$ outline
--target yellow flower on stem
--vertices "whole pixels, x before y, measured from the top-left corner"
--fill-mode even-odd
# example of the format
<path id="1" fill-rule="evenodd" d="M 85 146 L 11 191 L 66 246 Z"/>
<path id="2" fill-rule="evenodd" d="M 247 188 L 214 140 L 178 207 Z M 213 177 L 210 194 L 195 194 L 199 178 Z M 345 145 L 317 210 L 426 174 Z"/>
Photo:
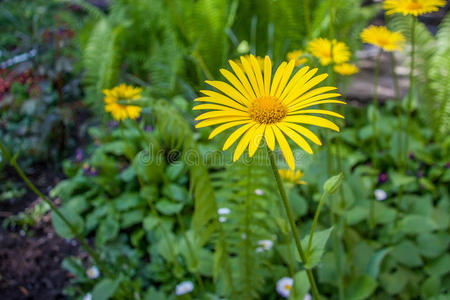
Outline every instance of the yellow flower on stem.
<path id="1" fill-rule="evenodd" d="M 359 68 L 355 65 L 354 64 L 344 63 L 345 64 L 335 65 L 334 67 L 334 71 L 344 76 L 350 76 L 359 72 Z"/>
<path id="2" fill-rule="evenodd" d="M 118 86 L 111 89 L 107 89 L 103 90 L 105 97 L 104 99 L 105 103 L 105 111 L 110 112 L 115 120 L 120 121 L 127 119 L 135 119 L 139 117 L 142 109 L 141 107 L 132 105 L 132 102 L 137 100 L 141 98 L 142 88 L 137 88 L 124 84 Z M 125 101 L 130 104 L 126 104 L 118 103 L 118 101 Z"/>
<path id="3" fill-rule="evenodd" d="M 307 58 L 303 57 L 302 57 L 305 53 L 304 51 L 300 50 L 295 50 L 288 53 L 287 52 L 287 57 L 288 61 L 295 60 L 295 66 L 297 67 L 307 62 Z"/>
<path id="4" fill-rule="evenodd" d="M 301 179 L 304 175 L 300 170 L 295 171 L 290 169 L 282 169 L 278 171 L 280 175 L 283 180 L 289 182 L 293 184 L 308 184 L 304 181 L 299 179 Z"/>
<path id="5" fill-rule="evenodd" d="M 411 15 L 416 16 L 432 12 L 438 11 L 440 6 L 441 7 L 445 6 L 446 2 L 445 0 L 387 0 L 382 3 L 387 15 L 393 14 L 400 13 L 404 15 Z"/>
<path id="6" fill-rule="evenodd" d="M 323 38 L 317 38 L 308 43 L 308 49 L 311 54 L 319 59 L 321 64 L 325 66 L 331 63 L 340 64 L 347 62 L 350 58 L 351 54 L 349 48 L 345 43 L 336 41 L 336 40 L 331 41 L 327 39 Z"/>
<path id="7" fill-rule="evenodd" d="M 293 153 L 286 137 L 291 139 L 309 154 L 313 152 L 305 137 L 317 145 L 321 145 L 319 138 L 310 130 L 298 124 L 314 125 L 339 131 L 339 127 L 332 122 L 322 117 L 310 114 L 319 114 L 343 118 L 340 114 L 331 111 L 319 109 L 306 109 L 312 106 L 328 103 L 346 104 L 344 101 L 334 99 L 341 95 L 332 91 L 337 89 L 329 86 L 313 88 L 327 78 L 328 74 L 315 75 L 319 69 L 301 68 L 291 77 L 296 61 L 282 62 L 272 77 L 272 62 L 267 55 L 264 60 L 264 66 L 262 70 L 256 58 L 252 54 L 249 58 L 241 57 L 242 69 L 233 61 L 228 61 L 235 74 L 225 69 L 220 69 L 221 73 L 231 84 L 221 81 L 205 81 L 220 92 L 202 89 L 201 93 L 205 95 L 194 100 L 208 103 L 195 106 L 193 110 L 212 110 L 198 116 L 196 128 L 218 125 L 210 134 L 209 139 L 228 129 L 240 126 L 231 133 L 223 146 L 223 150 L 227 150 L 241 137 L 235 150 L 233 160 L 238 160 L 247 147 L 252 158 L 260 144 L 263 137 L 269 149 L 273 151 L 277 141 L 288 164 L 291 169 L 296 168 Z"/>
<path id="8" fill-rule="evenodd" d="M 405 38 L 401 32 L 393 32 L 388 29 L 384 26 L 376 26 L 372 25 L 363 30 L 361 34 L 361 38 L 363 42 L 371 44 L 383 49 L 384 50 L 389 52 L 396 51 L 401 51 L 404 43 L 405 43 Z"/>

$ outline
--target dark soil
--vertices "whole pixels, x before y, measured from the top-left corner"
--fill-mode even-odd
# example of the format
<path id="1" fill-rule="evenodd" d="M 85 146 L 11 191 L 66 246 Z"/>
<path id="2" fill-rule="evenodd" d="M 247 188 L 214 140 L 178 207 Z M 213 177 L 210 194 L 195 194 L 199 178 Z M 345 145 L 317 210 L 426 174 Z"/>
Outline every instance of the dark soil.
<path id="1" fill-rule="evenodd" d="M 40 300 L 65 299 L 62 290 L 70 278 L 71 274 L 61 268 L 61 263 L 65 256 L 78 254 L 78 245 L 72 240 L 65 240 L 56 235 L 52 227 L 50 215 L 46 215 L 37 227 L 27 233 L 33 236 L 24 236 L 16 232 L 7 231 L 3 228 L 0 228 L 0 299 L 17 300 L 23 300 L 27 299 Z"/>

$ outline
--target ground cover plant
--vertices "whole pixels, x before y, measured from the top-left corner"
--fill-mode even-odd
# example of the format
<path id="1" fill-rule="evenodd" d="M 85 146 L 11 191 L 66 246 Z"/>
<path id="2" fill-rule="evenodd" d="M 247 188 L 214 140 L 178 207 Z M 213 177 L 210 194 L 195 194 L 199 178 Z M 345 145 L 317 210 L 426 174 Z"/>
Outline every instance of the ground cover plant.
<path id="1" fill-rule="evenodd" d="M 72 156 L 57 162 L 66 177 L 45 194 L 28 178 L 24 153 L 30 146 L 16 147 L 14 129 L 24 127 L 22 112 L 33 87 L 10 75 L 17 66 L 2 66 L 7 81 L 20 81 L 21 88 L 8 85 L 4 93 L 14 109 L 6 110 L 1 142 L 1 168 L 16 175 L 43 201 L 32 210 L 4 220 L 3 227 L 30 226 L 48 212 L 56 233 L 66 240 L 76 239 L 87 256 L 66 256 L 61 266 L 72 275 L 63 292 L 68 299 L 343 299 L 448 299 L 450 286 L 449 223 L 450 144 L 449 121 L 450 20 L 444 0 L 388 0 L 373 4 L 360 0 L 275 0 L 242 1 L 208 0 L 118 0 L 101 3 L 78 0 L 36 5 L 67 12 L 67 22 L 76 28 L 68 46 L 50 46 L 69 53 L 83 91 L 76 95 L 67 87 L 59 94 L 58 78 L 71 78 L 67 73 L 55 73 L 53 89 L 58 109 L 70 109 L 71 101 L 79 100 L 90 111 L 83 147 L 72 147 Z M 369 101 L 362 104 L 349 96 L 364 65 L 362 53 L 369 53 Z M 389 64 L 392 97 L 382 99 L 382 64 Z M 20 197 L 25 193 L 6 182 L 0 200 Z M 423 21 L 432 13 L 442 13 L 437 27 L 432 34 Z M 17 44 L 13 38 L 1 38 L 6 50 Z M 44 111 L 54 111 L 53 101 L 39 106 Z M 49 139 L 42 140 L 39 147 L 55 148 Z M 61 54 L 49 52 L 50 61 Z M 40 93 L 36 102 L 46 98 Z"/>

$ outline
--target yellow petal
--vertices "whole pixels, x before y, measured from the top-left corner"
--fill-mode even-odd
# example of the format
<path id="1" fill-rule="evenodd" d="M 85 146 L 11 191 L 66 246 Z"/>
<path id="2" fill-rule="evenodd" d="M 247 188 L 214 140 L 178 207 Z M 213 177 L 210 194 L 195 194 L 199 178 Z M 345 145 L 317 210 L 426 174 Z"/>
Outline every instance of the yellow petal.
<path id="1" fill-rule="evenodd" d="M 239 142 L 235 150 L 233 157 L 233 161 L 237 161 L 241 156 L 247 147 L 249 143 L 253 136 L 255 130 L 258 126 L 258 124 L 254 123 L 252 127 L 246 132 Z"/>
<path id="2" fill-rule="evenodd" d="M 239 121 L 229 122 L 219 126 L 213 130 L 209 136 L 209 140 L 213 138 L 220 133 L 228 129 L 239 125 L 246 124 L 251 122 L 251 120 L 245 120 L 243 121 Z"/>
<path id="3" fill-rule="evenodd" d="M 305 127 L 302 126 L 297 124 L 287 122 L 283 122 L 284 125 L 294 130 L 303 135 L 314 143 L 320 146 L 322 145 L 322 144 L 319 138 L 310 130 Z"/>
<path id="4" fill-rule="evenodd" d="M 229 71 L 225 69 L 220 69 L 221 74 L 236 88 L 239 92 L 247 98 L 247 100 L 252 98 L 242 84 L 234 74 L 233 74 Z M 247 103 L 248 105 L 248 100 Z"/>
<path id="5" fill-rule="evenodd" d="M 276 71 L 272 81 L 270 92 L 270 96 L 274 96 L 275 94 L 281 79 L 284 73 L 284 71 L 286 67 L 286 62 L 282 62 Z"/>
<path id="6" fill-rule="evenodd" d="M 212 111 L 204 113 L 198 116 L 195 120 L 202 120 L 212 118 L 223 117 L 234 116 L 249 117 L 249 114 L 246 112 L 244 112 L 232 109 L 230 109 L 226 111 Z"/>
<path id="7" fill-rule="evenodd" d="M 287 163 L 292 170 L 296 169 L 295 168 L 295 162 L 292 151 L 286 139 L 281 131 L 276 126 L 272 126 L 273 131 L 282 151 L 284 157 Z"/>
<path id="8" fill-rule="evenodd" d="M 274 133 L 272 127 L 272 125 L 267 125 L 265 131 L 265 140 L 269 149 L 273 151 L 275 147 L 275 140 Z"/>
<path id="9" fill-rule="evenodd" d="M 338 126 L 332 122 L 326 119 L 319 117 L 315 116 L 303 115 L 298 115 L 294 116 L 288 116 L 282 121 L 297 123 L 308 124 L 317 126 L 327 128 L 334 130 L 338 132 L 340 131 Z"/>
<path id="10" fill-rule="evenodd" d="M 264 95 L 265 91 L 264 86 L 262 74 L 262 71 L 256 58 L 252 55 L 250 55 L 250 61 L 254 71 L 261 95 Z"/>
<path id="11" fill-rule="evenodd" d="M 206 90 L 205 90 L 200 91 L 200 92 L 210 97 L 200 97 L 195 99 L 194 101 L 201 102 L 210 102 L 224 105 L 244 111 L 247 111 L 247 108 L 234 100 L 224 95 L 214 91 Z"/>
<path id="12" fill-rule="evenodd" d="M 272 74 L 272 64 L 270 59 L 267 55 L 264 60 L 264 93 L 265 95 L 269 95 L 270 93 L 270 86 Z"/>
<path id="13" fill-rule="evenodd" d="M 344 116 L 338 113 L 336 113 L 332 111 L 317 109 L 311 109 L 309 110 L 300 110 L 287 114 L 289 115 L 308 114 L 321 114 L 328 115 L 344 119 Z"/>
<path id="14" fill-rule="evenodd" d="M 298 97 L 298 96 L 302 95 L 318 84 L 324 80 L 328 77 L 328 74 L 322 74 L 313 78 L 309 81 L 303 85 L 294 87 L 296 96 Z"/>
<path id="15" fill-rule="evenodd" d="M 287 83 L 291 76 L 293 70 L 295 66 L 295 60 L 291 60 L 288 64 L 285 69 L 281 80 L 275 94 L 275 95 L 278 99 L 281 95 L 286 86 Z"/>
<path id="16" fill-rule="evenodd" d="M 201 128 L 209 126 L 216 125 L 223 123 L 235 121 L 251 120 L 250 119 L 249 117 L 217 117 L 219 118 L 215 118 L 202 121 L 195 125 L 195 128 Z"/>
<path id="17" fill-rule="evenodd" d="M 288 93 L 282 101 L 287 105 L 291 104 L 290 103 L 301 95 L 302 94 L 298 92 L 298 88 L 296 87 L 300 87 L 304 86 L 317 72 L 318 70 L 319 69 L 315 68 L 309 71 L 296 82 L 290 93 Z"/>
<path id="18" fill-rule="evenodd" d="M 245 72 L 247 75 L 249 79 L 250 83 L 254 90 L 257 97 L 260 97 L 261 95 L 255 75 L 253 72 L 250 62 L 243 56 L 241 56 L 240 59 Z"/>
<path id="19" fill-rule="evenodd" d="M 225 143 L 223 147 L 223 150 L 227 150 L 230 146 L 234 144 L 234 143 L 243 133 L 256 124 L 255 122 L 251 122 L 251 123 L 244 125 L 239 128 L 232 133 L 228 138 Z"/>
<path id="20" fill-rule="evenodd" d="M 249 156 L 252 157 L 258 148 L 260 144 L 262 137 L 263 137 L 266 126 L 266 124 L 260 124 L 255 130 L 251 139 L 249 143 Z"/>
<path id="21" fill-rule="evenodd" d="M 200 105 L 195 106 L 191 109 L 196 110 L 205 110 L 207 109 L 225 111 L 229 111 L 233 109 L 227 106 L 220 105 L 214 104 L 202 104 Z"/>
<path id="22" fill-rule="evenodd" d="M 229 63 L 235 73 L 245 88 L 247 92 L 253 99 L 257 97 L 256 96 L 248 80 L 243 71 L 234 61 L 230 60 L 229 59 Z"/>
<path id="23" fill-rule="evenodd" d="M 309 103 L 298 105 L 300 106 L 296 107 L 296 110 L 299 110 L 308 107 L 321 104 L 332 104 L 330 103 L 337 104 L 346 104 L 346 103 L 340 100 L 329 99 L 327 100 L 317 101 Z"/>
<path id="24" fill-rule="evenodd" d="M 289 103 L 289 106 L 293 106 L 302 102 L 308 101 L 312 98 L 321 96 L 320 94 L 326 95 L 335 94 L 341 95 L 337 93 L 328 93 L 329 91 L 336 90 L 336 88 L 334 87 L 321 87 L 312 90 L 298 97 Z M 323 99 L 329 98 L 331 97 L 325 97 L 325 95 Z M 314 99 L 314 101 L 317 100 L 322 100 L 320 99 Z"/>
<path id="25" fill-rule="evenodd" d="M 220 81 L 211 81 L 207 80 L 206 83 L 212 86 L 221 91 L 228 96 L 234 100 L 235 100 L 245 105 L 248 103 L 248 100 L 240 93 L 234 88 L 230 85 L 224 82 Z"/>
<path id="26" fill-rule="evenodd" d="M 280 100 L 283 100 L 289 93 L 297 84 L 299 82 L 309 69 L 309 68 L 310 67 L 306 66 L 297 71 L 293 78 L 291 79 L 283 92 L 280 97 Z"/>
<path id="27" fill-rule="evenodd" d="M 306 140 L 293 130 L 286 126 L 282 123 L 278 123 L 277 126 L 282 132 L 283 132 L 290 138 L 299 146 L 304 150 L 310 154 L 314 153 L 313 152 L 310 146 Z"/>

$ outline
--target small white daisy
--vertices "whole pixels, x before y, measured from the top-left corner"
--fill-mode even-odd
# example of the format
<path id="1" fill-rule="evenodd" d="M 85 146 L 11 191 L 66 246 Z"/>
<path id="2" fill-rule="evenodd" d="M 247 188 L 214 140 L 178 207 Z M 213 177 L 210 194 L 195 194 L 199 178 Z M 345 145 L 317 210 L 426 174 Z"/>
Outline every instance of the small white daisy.
<path id="1" fill-rule="evenodd" d="M 223 207 L 224 208 L 219 208 L 217 212 L 220 215 L 227 215 L 231 213 L 231 210 L 229 208 Z"/>
<path id="2" fill-rule="evenodd" d="M 385 201 L 383 200 L 387 199 L 387 194 L 384 190 L 380 189 L 376 189 L 374 192 L 375 199 L 379 201 Z"/>
<path id="3" fill-rule="evenodd" d="M 269 250 L 273 247 L 273 241 L 269 240 L 261 240 L 257 242 L 259 246 L 261 246 L 263 249 L 264 250 L 268 251 Z"/>
<path id="4" fill-rule="evenodd" d="M 244 241 L 247 237 L 245 233 L 244 232 L 242 235 L 241 233 L 241 237 Z"/>
<path id="5" fill-rule="evenodd" d="M 98 278 L 100 274 L 99 269 L 95 266 L 93 266 L 89 268 L 86 272 L 86 273 L 88 277 L 88 278 L 93 279 L 94 279 Z"/>
<path id="6" fill-rule="evenodd" d="M 264 191 L 261 189 L 255 189 L 255 191 L 254 191 L 256 195 L 260 196 L 264 195 Z"/>
<path id="7" fill-rule="evenodd" d="M 189 293 L 193 291 L 194 287 L 193 283 L 190 281 L 185 281 L 180 283 L 176 286 L 176 290 L 175 292 L 177 296 L 183 295 Z"/>
<path id="8" fill-rule="evenodd" d="M 222 223 L 226 222 L 227 220 L 228 219 L 224 216 L 220 216 L 219 218 L 219 222 Z"/>
<path id="9" fill-rule="evenodd" d="M 265 250 L 261 247 L 258 247 L 254 250 L 258 253 L 260 253 L 264 251 Z"/>
<path id="10" fill-rule="evenodd" d="M 278 280 L 276 288 L 277 291 L 282 297 L 287 298 L 288 298 L 293 285 L 293 279 L 289 277 L 284 277 L 279 280 Z"/>
<path id="11" fill-rule="evenodd" d="M 92 296 L 91 293 L 87 293 L 83 298 L 83 300 L 92 300 Z"/>
<path id="12" fill-rule="evenodd" d="M 304 299 L 302 300 L 312 300 L 312 296 L 308 293 L 304 296 Z"/>

